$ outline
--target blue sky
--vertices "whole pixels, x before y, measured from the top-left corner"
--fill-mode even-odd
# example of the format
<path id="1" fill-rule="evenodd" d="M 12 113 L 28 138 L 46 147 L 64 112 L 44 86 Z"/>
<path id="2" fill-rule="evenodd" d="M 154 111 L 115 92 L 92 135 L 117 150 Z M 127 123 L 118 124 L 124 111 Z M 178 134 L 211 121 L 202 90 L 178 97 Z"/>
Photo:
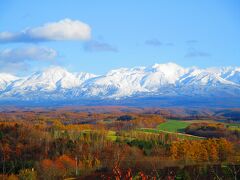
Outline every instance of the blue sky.
<path id="1" fill-rule="evenodd" d="M 174 62 L 185 67 L 192 66 L 206 67 L 215 66 L 240 66 L 240 1 L 236 0 L 203 0 L 199 1 L 177 0 L 141 0 L 143 1 L 131 0 L 112 1 L 106 0 L 90 0 L 86 1 L 72 0 L 65 1 L 53 0 L 43 0 L 39 1 L 27 0 L 1 0 L 0 5 L 0 72 L 6 72 L 18 74 L 27 74 L 44 68 L 50 66 L 58 65 L 66 68 L 71 71 L 82 71 L 102 74 L 111 69 L 122 67 L 145 66 L 150 66 L 156 63 Z"/>

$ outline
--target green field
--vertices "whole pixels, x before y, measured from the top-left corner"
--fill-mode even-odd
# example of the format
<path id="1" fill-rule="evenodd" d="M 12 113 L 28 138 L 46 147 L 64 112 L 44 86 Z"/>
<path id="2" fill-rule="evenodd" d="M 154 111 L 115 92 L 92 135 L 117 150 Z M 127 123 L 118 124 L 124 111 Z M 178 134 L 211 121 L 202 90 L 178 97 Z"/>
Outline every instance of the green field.
<path id="1" fill-rule="evenodd" d="M 138 130 L 146 133 L 160 133 L 169 134 L 173 134 L 177 136 L 178 138 L 183 139 L 194 140 L 205 139 L 202 137 L 200 137 L 187 134 L 175 132 L 170 132 L 162 130 L 156 129 L 146 128 L 142 128 Z"/>
<path id="2" fill-rule="evenodd" d="M 178 138 L 183 139 L 188 139 L 192 140 L 203 139 L 202 137 L 192 136 L 193 135 L 184 134 L 184 129 L 192 123 L 190 122 L 186 122 L 179 120 L 167 120 L 167 121 L 158 125 L 157 128 L 142 128 L 137 130 L 140 131 L 147 133 L 158 133 L 171 134 L 175 134 Z M 117 136 L 115 131 L 108 131 L 107 135 L 107 139 L 112 141 L 116 141 L 119 136 Z M 123 137 L 124 139 L 128 139 L 128 137 Z M 84 132 L 88 132 L 87 130 Z M 91 131 L 90 129 L 89 131 Z"/>
<path id="3" fill-rule="evenodd" d="M 238 123 L 227 123 L 225 124 L 227 128 L 228 129 L 234 131 L 240 131 L 240 124 Z"/>
<path id="4" fill-rule="evenodd" d="M 183 139 L 202 139 L 202 137 L 192 136 L 193 135 L 184 134 L 184 129 L 192 123 L 190 122 L 186 122 L 179 120 L 167 120 L 167 121 L 158 125 L 156 129 L 146 128 L 139 129 L 142 131 L 148 133 L 160 133 L 171 134 L 175 134 L 178 138 Z"/>
<path id="5" fill-rule="evenodd" d="M 108 131 L 107 138 L 112 141 L 116 141 L 117 137 L 116 132 L 114 131 Z"/>
<path id="6" fill-rule="evenodd" d="M 180 133 L 184 132 L 184 130 L 187 126 L 191 124 L 190 122 L 185 122 L 178 120 L 169 120 L 165 122 L 160 124 L 159 126 L 158 124 L 157 128 L 160 130 L 171 132 L 180 132 Z"/>
<path id="7" fill-rule="evenodd" d="M 227 123 L 225 124 L 229 127 L 233 127 L 240 128 L 240 123 Z"/>

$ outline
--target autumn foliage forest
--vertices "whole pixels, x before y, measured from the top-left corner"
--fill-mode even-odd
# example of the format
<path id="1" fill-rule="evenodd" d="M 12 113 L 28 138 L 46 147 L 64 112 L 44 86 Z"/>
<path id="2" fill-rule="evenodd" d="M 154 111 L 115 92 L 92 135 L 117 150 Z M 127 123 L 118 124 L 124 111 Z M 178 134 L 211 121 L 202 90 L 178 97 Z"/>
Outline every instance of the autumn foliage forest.
<path id="1" fill-rule="evenodd" d="M 155 110 L 139 110 L 128 108 L 118 109 L 113 108 L 99 109 L 57 109 L 11 110 L 0 112 L 0 179 L 18 179 L 22 180 L 47 179 L 114 179 L 118 180 L 123 179 L 194 179 L 198 180 L 211 179 L 240 179 L 240 130 L 237 122 L 225 122 L 211 115 L 211 117 L 189 116 L 184 117 L 172 114 L 170 112 Z M 179 126 L 179 130 L 172 130 L 172 124 Z M 171 121 L 172 116 L 179 117 L 179 119 Z M 158 126 L 168 122 L 173 123 L 163 126 Z"/>

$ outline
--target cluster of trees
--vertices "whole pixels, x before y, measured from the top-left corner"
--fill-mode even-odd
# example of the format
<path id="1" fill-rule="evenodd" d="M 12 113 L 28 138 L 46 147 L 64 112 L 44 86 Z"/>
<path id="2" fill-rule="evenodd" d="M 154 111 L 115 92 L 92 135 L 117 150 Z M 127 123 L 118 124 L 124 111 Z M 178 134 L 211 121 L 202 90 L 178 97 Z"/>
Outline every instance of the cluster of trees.
<path id="1" fill-rule="evenodd" d="M 122 121 L 129 121 L 135 119 L 130 115 L 121 115 L 123 116 L 119 116 L 117 119 L 117 120 Z"/>
<path id="2" fill-rule="evenodd" d="M 43 177 L 43 179 L 53 177 L 51 178 L 59 179 L 71 176 L 82 176 L 98 169 L 104 168 L 111 169 L 115 161 L 126 160 L 139 156 L 139 157 L 143 155 L 142 151 L 131 147 L 126 144 L 118 143 L 108 139 L 106 131 L 97 130 L 87 131 L 83 131 L 77 128 L 71 129 L 59 122 L 54 121 L 51 125 L 45 126 L 31 125 L 24 123 L 19 124 L 17 123 L 2 123 L 0 126 L 1 137 L 0 150 L 0 155 L 1 159 L 0 164 L 0 174 L 20 174 L 21 170 L 28 169 L 34 169 L 34 171 L 26 171 L 36 173 L 39 178 Z"/>
<path id="3" fill-rule="evenodd" d="M 210 138 L 226 138 L 230 140 L 236 140 L 240 138 L 240 131 L 238 130 L 232 130 L 228 128 L 224 124 L 220 123 L 193 123 L 189 125 L 185 130 L 186 133 L 198 136 Z"/>
<path id="4" fill-rule="evenodd" d="M 33 167 L 34 162 L 40 158 L 45 155 L 44 143 L 45 145 L 48 139 L 48 135 L 36 128 L 30 125 L 16 124 L 11 123 L 9 124 L 5 123 L 0 125 L 1 142 L 0 145 L 0 156 L 1 158 L 0 165 L 2 173 L 8 173 L 9 171 L 16 172 L 22 169 L 22 167 L 28 168 Z"/>
<path id="5" fill-rule="evenodd" d="M 165 121 L 163 118 L 157 115 L 144 114 L 140 114 L 136 115 L 137 114 L 133 114 L 129 115 L 125 115 L 118 117 L 115 120 L 117 121 L 111 121 L 113 122 L 109 124 L 105 124 L 108 129 L 112 129 L 118 131 L 119 131 L 128 130 L 126 131 L 132 130 L 138 128 L 154 128 L 161 123 Z"/>
<path id="6" fill-rule="evenodd" d="M 121 138 L 126 140 L 131 139 L 129 140 L 135 139 L 145 141 L 151 141 L 156 145 L 162 145 L 167 146 L 173 142 L 174 141 L 178 140 L 178 139 L 177 135 L 173 134 L 164 133 L 158 132 L 160 133 L 146 133 L 141 131 L 137 131 L 131 130 L 133 131 L 120 131 L 117 133 L 119 136 L 120 141 L 121 139 Z"/>
<path id="7" fill-rule="evenodd" d="M 96 168 L 98 167 L 100 163 L 98 159 L 94 157 L 95 158 L 88 157 L 81 160 L 77 160 L 77 156 L 74 158 L 68 155 L 64 154 L 54 159 L 44 159 L 37 163 L 36 167 L 38 172 L 42 172 L 38 176 L 43 179 L 50 179 L 54 178 L 59 179 L 69 177 L 78 176 L 82 170 L 84 170 L 88 168 L 91 169 Z"/>
<path id="8" fill-rule="evenodd" d="M 228 157 L 231 157 L 233 152 L 233 144 L 225 139 L 221 138 L 219 139 L 212 139 L 193 141 L 195 140 L 189 140 L 177 141 L 172 143 L 170 148 L 171 156 L 175 159 L 181 159 L 183 160 L 193 162 L 191 161 L 204 162 L 211 162 L 226 161 Z"/>

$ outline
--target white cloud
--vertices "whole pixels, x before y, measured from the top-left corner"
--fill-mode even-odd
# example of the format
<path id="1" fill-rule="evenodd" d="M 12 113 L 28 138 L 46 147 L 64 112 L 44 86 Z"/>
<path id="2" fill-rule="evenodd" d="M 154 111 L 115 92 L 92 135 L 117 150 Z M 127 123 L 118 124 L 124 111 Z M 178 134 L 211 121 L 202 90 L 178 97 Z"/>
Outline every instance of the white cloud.
<path id="1" fill-rule="evenodd" d="M 60 21 L 59 22 L 49 23 L 46 24 L 41 27 L 39 27 L 31 29 L 28 30 L 29 35 L 32 37 L 47 39 L 52 40 L 82 40 L 89 39 L 91 31 L 90 26 L 80 21 L 74 20 L 76 21 L 74 21 L 70 19 L 64 19 Z"/>
<path id="2" fill-rule="evenodd" d="M 14 34 L 9 32 L 0 32 L 0 39 L 10 39 L 14 37 Z"/>
<path id="3" fill-rule="evenodd" d="M 48 41 L 69 40 L 86 40 L 91 38 L 91 29 L 89 25 L 78 20 L 73 20 L 66 18 L 68 19 L 64 19 L 57 22 L 53 22 L 47 23 L 42 26 L 37 27 L 33 28 L 29 28 L 25 30 L 18 33 L 4 32 L 0 32 L 0 42 L 4 43 L 11 42 L 35 42 Z"/>
<path id="4" fill-rule="evenodd" d="M 58 54 L 55 50 L 51 48 L 41 47 L 32 46 L 32 47 L 19 48 L 11 49 L 5 49 L 0 51 L 0 71 L 3 72 L 11 73 L 15 73 L 19 71 L 28 71 L 31 67 L 31 62 L 37 61 L 38 65 L 42 64 L 39 62 L 46 63 L 54 63 L 54 59 L 56 58 Z"/>
<path id="5" fill-rule="evenodd" d="M 0 51 L 0 62 L 5 62 L 18 63 L 24 61 L 33 61 L 46 60 L 50 60 L 54 59 L 57 55 L 57 53 L 54 49 L 43 47 L 27 47 L 25 48 L 7 49 Z"/>

